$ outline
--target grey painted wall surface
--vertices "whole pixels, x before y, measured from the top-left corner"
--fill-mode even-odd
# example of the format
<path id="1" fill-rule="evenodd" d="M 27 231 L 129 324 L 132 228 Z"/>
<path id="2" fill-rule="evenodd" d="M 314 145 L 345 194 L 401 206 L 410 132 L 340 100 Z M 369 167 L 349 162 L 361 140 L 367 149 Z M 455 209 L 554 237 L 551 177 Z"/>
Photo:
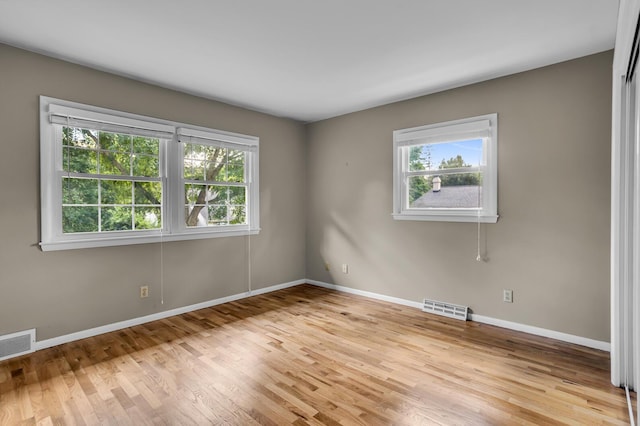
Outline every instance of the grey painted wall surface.
<path id="1" fill-rule="evenodd" d="M 609 342 L 609 260 L 611 86 L 612 51 L 564 63 L 318 122 L 307 126 L 308 201 L 307 206 L 307 278 L 421 302 L 424 297 L 470 306 L 474 313 Z M 482 225 L 482 249 L 486 262 L 476 262 L 476 224 L 466 223 L 416 222 L 392 220 L 392 130 L 485 114 L 499 113 L 498 223 Z M 502 289 L 513 289 L 514 304 L 502 303 Z M 349 275 L 341 273 L 341 263 L 349 264 Z M 330 263 L 330 271 L 325 270 L 324 262 Z"/>
<path id="2" fill-rule="evenodd" d="M 39 251 L 39 145 L 38 96 L 44 95 L 109 108 L 260 137 L 261 234 L 251 237 L 253 289 L 296 280 L 305 277 L 305 158 L 305 127 L 300 123 L 250 111 L 138 82 L 6 46 L 0 46 L 0 238 L 0 335 L 34 327 L 40 340 L 247 291 L 248 246 L 246 237 L 225 238 L 167 243 L 163 245 L 164 305 L 160 305 L 161 245 L 156 244 L 48 252 Z M 150 298 L 139 299 L 139 285 L 150 285 Z"/>
<path id="3" fill-rule="evenodd" d="M 427 297 L 471 306 L 474 313 L 605 341 L 609 340 L 609 215 L 610 197 L 611 51 L 560 64 L 306 125 L 176 92 L 0 45 L 0 237 L 0 335 L 36 326 L 40 340 L 247 291 L 247 238 L 227 238 L 167 243 L 153 244 L 41 253 L 39 249 L 39 159 L 38 95 L 48 96 L 260 137 L 261 233 L 251 239 L 253 288 L 260 288 L 306 277 L 415 301 Z M 499 223 L 482 225 L 482 246 L 486 262 L 476 263 L 476 227 L 473 223 L 405 222 L 392 220 L 392 130 L 484 114 L 499 113 Z M 502 303 L 502 288 L 514 289 L 514 304 Z M 138 287 L 148 284 L 152 295 L 147 299 L 138 298 Z M 163 272 L 165 303 L 160 305 L 160 277 Z M 342 262 L 350 265 L 349 275 L 339 272 Z"/>

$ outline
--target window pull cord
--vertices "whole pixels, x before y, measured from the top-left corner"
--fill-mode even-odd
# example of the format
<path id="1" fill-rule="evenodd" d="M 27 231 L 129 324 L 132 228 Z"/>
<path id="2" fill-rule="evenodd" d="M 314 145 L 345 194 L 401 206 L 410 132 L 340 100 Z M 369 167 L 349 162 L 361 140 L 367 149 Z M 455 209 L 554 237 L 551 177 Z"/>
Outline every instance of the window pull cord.
<path id="1" fill-rule="evenodd" d="M 161 227 L 160 232 L 160 301 L 161 305 L 164 305 L 164 252 L 163 254 L 164 248 L 163 233 Z M 160 226 L 164 226 L 164 219 L 162 225 Z"/>
<path id="2" fill-rule="evenodd" d="M 480 190 L 478 190 L 478 200 L 477 221 L 477 254 L 476 261 L 481 263 L 482 259 L 480 246 L 481 238 L 481 232 L 480 211 Z"/>
<path id="3" fill-rule="evenodd" d="M 248 248 L 247 259 L 247 267 L 248 292 L 250 296 L 252 292 L 252 267 L 251 244 L 251 213 L 252 209 L 249 209 L 250 201 L 245 198 L 247 207 L 245 211 L 247 222 L 248 231 L 247 236 L 247 244 Z M 253 176 L 250 168 L 247 174 L 247 179 L 251 185 Z M 245 164 L 247 163 L 246 159 L 247 155 L 245 153 Z"/>

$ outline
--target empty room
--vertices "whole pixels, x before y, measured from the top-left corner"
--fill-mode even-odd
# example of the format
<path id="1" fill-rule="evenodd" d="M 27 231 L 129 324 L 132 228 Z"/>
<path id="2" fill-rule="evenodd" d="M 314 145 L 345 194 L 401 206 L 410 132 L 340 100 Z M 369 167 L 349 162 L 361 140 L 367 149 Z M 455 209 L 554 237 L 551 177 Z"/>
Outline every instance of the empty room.
<path id="1" fill-rule="evenodd" d="M 636 88 L 640 0 L 335 1 L 60 1 L 0 0 L 0 397 L 0 425 L 354 425 L 636 424 L 638 417 L 637 387 L 640 379 L 640 98 Z"/>

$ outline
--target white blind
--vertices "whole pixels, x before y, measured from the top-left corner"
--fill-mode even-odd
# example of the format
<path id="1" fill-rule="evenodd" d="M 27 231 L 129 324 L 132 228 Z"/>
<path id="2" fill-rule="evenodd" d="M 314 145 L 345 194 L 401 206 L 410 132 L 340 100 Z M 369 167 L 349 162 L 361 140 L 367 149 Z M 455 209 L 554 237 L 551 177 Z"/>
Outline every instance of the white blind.
<path id="1" fill-rule="evenodd" d="M 491 121 L 486 119 L 458 124 L 442 126 L 427 126 L 411 129 L 407 129 L 396 135 L 396 140 L 399 146 L 408 146 L 435 143 L 449 142 L 489 137 L 491 133 Z"/>
<path id="2" fill-rule="evenodd" d="M 51 104 L 49 107 L 49 119 L 51 123 L 66 126 L 117 133 L 140 136 L 163 139 L 172 139 L 175 133 L 175 128 L 169 125 L 147 121 L 77 109 L 75 108 Z"/>
<path id="3" fill-rule="evenodd" d="M 248 151 L 255 152 L 258 148 L 258 139 L 254 138 L 227 133 L 217 132 L 212 132 L 189 128 L 178 128 L 177 131 L 178 137 L 178 141 L 182 143 L 196 143 L 200 144 L 221 146 L 222 147 L 242 151 Z"/>

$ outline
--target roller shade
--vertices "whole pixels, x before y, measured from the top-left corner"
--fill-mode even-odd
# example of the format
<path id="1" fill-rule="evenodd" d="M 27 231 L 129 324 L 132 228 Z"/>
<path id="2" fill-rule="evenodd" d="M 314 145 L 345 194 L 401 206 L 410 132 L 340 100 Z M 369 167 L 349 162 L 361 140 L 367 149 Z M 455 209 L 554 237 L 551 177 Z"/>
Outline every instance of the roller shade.
<path id="1" fill-rule="evenodd" d="M 490 137 L 491 133 L 491 121 L 486 119 L 476 121 L 439 127 L 407 129 L 396 135 L 396 139 L 398 146 L 409 146 L 433 143 L 438 143 L 458 141 Z"/>
<path id="2" fill-rule="evenodd" d="M 232 134 L 202 131 L 202 130 L 187 128 L 177 128 L 178 142 L 183 143 L 195 143 L 207 145 L 213 145 L 236 150 L 254 152 L 258 150 L 258 140 L 250 137 L 242 137 Z"/>
<path id="3" fill-rule="evenodd" d="M 101 131 L 163 139 L 173 139 L 176 130 L 173 126 L 112 115 L 82 110 L 53 104 L 49 106 L 49 121 L 53 124 Z"/>

